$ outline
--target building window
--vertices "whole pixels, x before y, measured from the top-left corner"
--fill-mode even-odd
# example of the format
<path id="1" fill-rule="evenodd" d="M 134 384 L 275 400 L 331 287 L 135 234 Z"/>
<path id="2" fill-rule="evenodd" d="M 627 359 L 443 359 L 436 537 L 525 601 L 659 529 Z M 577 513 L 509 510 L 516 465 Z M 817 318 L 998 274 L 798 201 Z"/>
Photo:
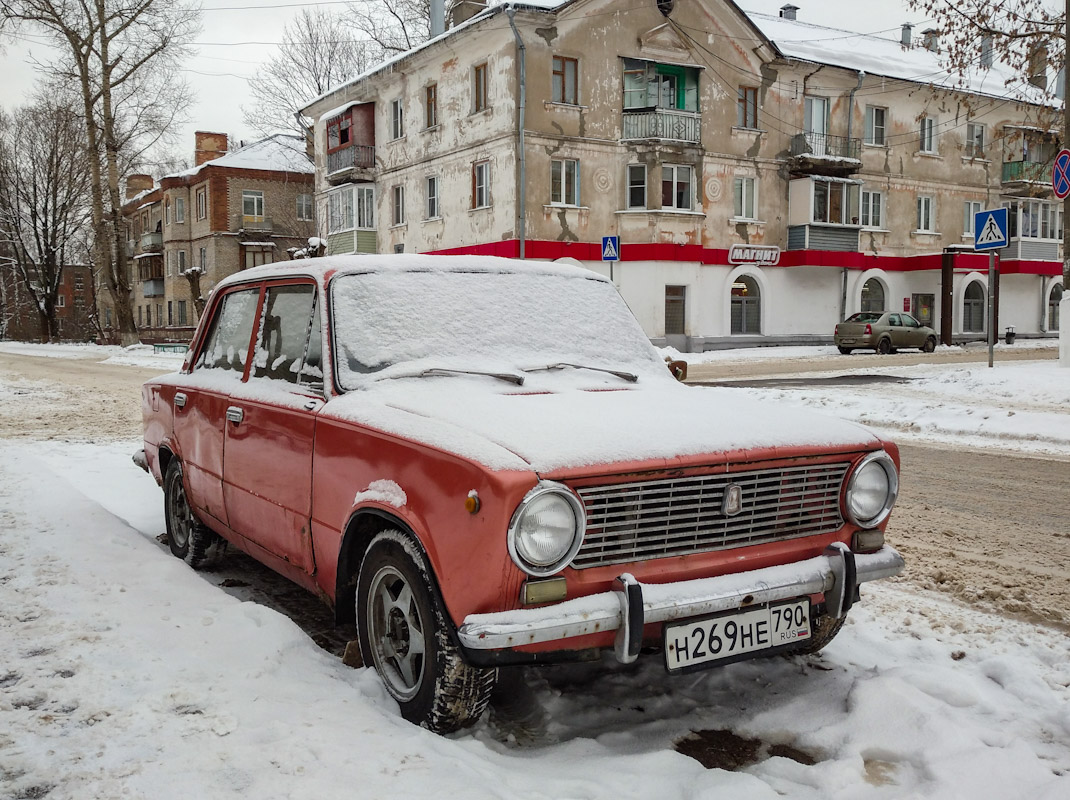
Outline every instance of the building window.
<path id="1" fill-rule="evenodd" d="M 340 191 L 331 193 L 328 197 L 328 232 L 333 233 L 350 230 L 354 227 L 354 217 L 353 194 L 351 189 L 347 188 Z"/>
<path id="2" fill-rule="evenodd" d="M 171 225 L 171 205 L 170 198 L 165 199 L 165 215 L 164 213 L 165 221 L 165 225 Z"/>
<path id="3" fill-rule="evenodd" d="M 84 277 L 80 274 L 76 274 L 74 277 L 74 289 L 77 291 L 84 291 Z"/>
<path id="4" fill-rule="evenodd" d="M 173 305 L 173 301 L 167 301 L 167 326 L 174 326 Z"/>
<path id="5" fill-rule="evenodd" d="M 404 137 L 404 129 L 403 108 L 401 99 L 394 99 L 391 104 L 391 139 L 396 140 Z"/>
<path id="6" fill-rule="evenodd" d="M 177 253 L 178 267 L 179 274 L 183 274 L 187 271 L 187 267 L 186 252 L 183 250 L 179 250 Z"/>
<path id="7" fill-rule="evenodd" d="M 859 225 L 859 203 L 860 187 L 857 183 L 823 179 L 813 179 L 813 222 L 837 225 Z"/>
<path id="8" fill-rule="evenodd" d="M 935 132 L 936 120 L 932 117 L 922 117 L 920 127 L 920 134 L 919 151 L 927 153 L 935 153 Z"/>
<path id="9" fill-rule="evenodd" d="M 426 219 L 436 219 L 440 217 L 439 204 L 439 197 L 438 176 L 430 176 L 426 178 L 425 186 L 426 190 Z"/>
<path id="10" fill-rule="evenodd" d="M 327 142 L 328 150 L 332 150 L 347 146 L 351 143 L 352 138 L 351 133 L 352 126 L 351 113 L 347 112 L 328 121 L 327 128 Z"/>
<path id="11" fill-rule="evenodd" d="M 165 272 L 167 278 L 173 277 L 174 261 L 174 253 L 170 252 L 164 252 Z"/>
<path id="12" fill-rule="evenodd" d="M 920 232 L 932 233 L 936 232 L 935 226 L 934 209 L 934 198 L 930 196 L 919 196 L 917 199 L 917 231 Z"/>
<path id="13" fill-rule="evenodd" d="M 205 247 L 199 247 L 199 268 L 203 274 L 207 269 L 207 251 Z"/>
<path id="14" fill-rule="evenodd" d="M 756 194 L 757 180 L 752 177 L 735 177 L 734 182 L 734 190 L 733 194 L 735 218 L 740 219 L 753 220 L 757 219 L 756 212 Z"/>
<path id="15" fill-rule="evenodd" d="M 553 56 L 552 87 L 552 102 L 574 105 L 578 103 L 577 79 L 578 69 L 578 59 L 557 56 Z"/>
<path id="16" fill-rule="evenodd" d="M 175 199 L 175 224 L 181 224 L 185 222 L 185 199 L 180 197 Z"/>
<path id="17" fill-rule="evenodd" d="M 741 86 L 738 90 L 737 117 L 737 128 L 758 129 L 757 119 L 758 111 L 758 88 Z"/>
<path id="18" fill-rule="evenodd" d="M 185 326 L 188 324 L 187 309 L 187 302 L 183 300 L 179 300 L 177 303 L 177 324 L 180 326 Z"/>
<path id="19" fill-rule="evenodd" d="M 685 335 L 686 320 L 685 316 L 686 310 L 686 286 L 665 286 L 665 335 Z"/>
<path id="20" fill-rule="evenodd" d="M 105 326 L 109 328 L 112 326 L 112 309 L 109 307 L 105 307 Z M 140 316 L 139 318 L 139 325 L 140 323 Z"/>
<path id="21" fill-rule="evenodd" d="M 296 200 L 296 207 L 297 219 L 300 221 L 312 221 L 314 217 L 313 195 L 309 194 L 298 194 Z"/>
<path id="22" fill-rule="evenodd" d="M 686 210 L 693 210 L 692 170 L 691 166 L 665 165 L 662 169 L 662 207 L 667 209 Z"/>
<path id="23" fill-rule="evenodd" d="M 274 263 L 273 252 L 270 248 L 264 247 L 245 248 L 244 270 L 257 266 Z"/>
<path id="24" fill-rule="evenodd" d="M 58 294 L 56 298 L 56 308 L 65 308 L 66 304 L 66 299 L 64 294 Z"/>
<path id="25" fill-rule="evenodd" d="M 487 67 L 487 63 L 477 65 L 473 69 L 473 112 L 479 112 L 485 110 L 488 106 Z"/>
<path id="26" fill-rule="evenodd" d="M 760 291 L 756 280 L 750 276 L 740 275 L 734 282 L 731 288 L 731 334 L 751 335 L 760 334 L 761 312 Z"/>
<path id="27" fill-rule="evenodd" d="M 566 159 L 562 160 L 554 159 L 551 163 L 551 204 L 577 206 L 579 205 L 579 160 Z"/>
<path id="28" fill-rule="evenodd" d="M 143 324 L 143 320 L 142 307 L 138 305 L 137 309 L 138 313 L 138 327 L 141 327 Z"/>
<path id="29" fill-rule="evenodd" d="M 698 112 L 698 69 L 628 58 L 624 58 L 624 86 L 623 105 L 625 109 L 650 109 L 657 108 Z"/>
<path id="30" fill-rule="evenodd" d="M 1017 238 L 1050 239 L 1061 241 L 1063 237 L 1063 202 L 1048 202 L 1036 200 L 1005 201 L 1003 205 L 1008 208 L 1008 236 L 1012 239 Z"/>
<path id="31" fill-rule="evenodd" d="M 885 205 L 883 193 L 876 191 L 862 190 L 861 197 L 860 222 L 863 227 L 879 229 L 884 228 L 884 209 Z"/>
<path id="32" fill-rule="evenodd" d="M 425 129 L 435 128 L 438 124 L 437 107 L 437 84 L 431 84 L 425 88 L 424 106 L 425 114 Z"/>
<path id="33" fill-rule="evenodd" d="M 263 221 L 264 209 L 264 200 L 262 191 L 252 190 L 243 190 L 242 197 L 243 216 L 247 222 L 259 222 Z"/>
<path id="34" fill-rule="evenodd" d="M 392 187 L 392 225 L 400 225 L 405 223 L 404 186 L 400 185 L 396 185 Z"/>
<path id="35" fill-rule="evenodd" d="M 198 220 L 205 220 L 207 215 L 206 192 L 206 188 L 199 188 L 196 193 L 197 217 Z"/>
<path id="36" fill-rule="evenodd" d="M 883 312 L 885 309 L 885 294 L 883 285 L 875 278 L 870 278 L 864 284 L 861 291 L 861 302 L 860 311 L 865 312 Z"/>
<path id="37" fill-rule="evenodd" d="M 627 207 L 631 209 L 647 209 L 647 169 L 645 164 L 633 164 L 628 166 L 628 198 Z"/>
<path id="38" fill-rule="evenodd" d="M 963 304 L 963 333 L 982 333 L 985 329 L 985 299 L 984 290 L 980 281 L 972 281 L 965 290 Z"/>
<path id="39" fill-rule="evenodd" d="M 357 227 L 361 229 L 375 229 L 375 195 L 374 186 L 370 185 L 363 185 L 356 188 L 356 195 Z"/>
<path id="40" fill-rule="evenodd" d="M 487 160 L 473 164 L 472 173 L 472 208 L 483 208 L 490 206 L 489 185 L 489 168 L 490 164 Z"/>
<path id="41" fill-rule="evenodd" d="M 881 146 L 886 145 L 886 121 L 887 109 L 883 107 L 873 106 L 866 106 L 865 129 L 865 140 L 867 144 Z"/>
<path id="42" fill-rule="evenodd" d="M 966 133 L 965 154 L 967 158 L 984 159 L 985 132 L 985 125 L 977 123 L 968 123 L 966 127 Z"/>
<path id="43" fill-rule="evenodd" d="M 983 204 L 978 201 L 966 201 L 964 204 L 963 229 L 963 237 L 973 238 L 975 235 L 975 215 L 983 210 Z"/>
<path id="44" fill-rule="evenodd" d="M 1060 283 L 1054 283 L 1051 289 L 1048 300 L 1048 318 L 1047 330 L 1050 332 L 1058 331 L 1060 326 L 1060 305 L 1063 294 L 1063 285 Z"/>

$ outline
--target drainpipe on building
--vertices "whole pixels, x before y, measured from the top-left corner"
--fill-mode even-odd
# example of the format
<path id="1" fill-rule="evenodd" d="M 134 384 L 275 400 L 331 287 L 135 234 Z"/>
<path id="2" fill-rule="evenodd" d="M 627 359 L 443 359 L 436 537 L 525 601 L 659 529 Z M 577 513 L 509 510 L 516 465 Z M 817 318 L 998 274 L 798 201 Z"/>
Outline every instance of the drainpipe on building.
<path id="1" fill-rule="evenodd" d="M 519 258 L 526 258 L 526 200 L 525 196 L 526 176 L 525 139 L 526 81 L 526 66 L 525 61 L 526 49 L 514 21 L 515 8 L 511 5 L 507 11 L 510 26 L 515 37 L 517 53 L 518 105 L 517 123 L 518 145 L 518 160 L 516 193 L 517 213 L 517 230 L 519 242 Z"/>
<path id="2" fill-rule="evenodd" d="M 865 72 L 859 69 L 857 84 L 851 91 L 849 95 L 848 110 L 847 140 L 849 147 L 853 126 L 853 117 L 854 101 L 856 93 L 861 87 L 865 76 Z M 840 320 L 846 319 L 846 311 L 848 280 L 848 268 L 844 267 L 842 271 L 842 280 L 840 304 Z"/>

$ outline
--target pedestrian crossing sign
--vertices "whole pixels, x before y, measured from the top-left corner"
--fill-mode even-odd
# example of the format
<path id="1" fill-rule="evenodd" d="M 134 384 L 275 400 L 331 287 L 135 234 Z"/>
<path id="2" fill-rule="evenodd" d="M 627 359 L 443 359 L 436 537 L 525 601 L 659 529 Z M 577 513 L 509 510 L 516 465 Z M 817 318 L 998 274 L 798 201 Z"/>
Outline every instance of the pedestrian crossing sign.
<path id="1" fill-rule="evenodd" d="M 619 236 L 606 236 L 602 238 L 602 261 L 620 261 L 620 249 Z"/>
<path id="2" fill-rule="evenodd" d="M 974 234 L 975 238 L 974 249 L 978 251 L 1006 247 L 1008 243 L 1008 221 L 1006 208 L 998 208 L 977 212 L 974 217 Z"/>

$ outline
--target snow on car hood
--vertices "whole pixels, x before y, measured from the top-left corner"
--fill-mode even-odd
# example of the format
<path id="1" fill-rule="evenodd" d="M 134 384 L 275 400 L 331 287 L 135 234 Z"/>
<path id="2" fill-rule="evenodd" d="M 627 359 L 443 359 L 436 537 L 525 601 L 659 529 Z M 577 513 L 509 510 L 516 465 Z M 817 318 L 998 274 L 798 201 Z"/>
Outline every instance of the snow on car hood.
<path id="1" fill-rule="evenodd" d="M 328 403 L 321 414 L 363 424 L 469 458 L 495 470 L 531 468 L 540 473 L 628 461 L 640 461 L 763 448 L 804 446 L 816 448 L 873 447 L 880 440 L 864 427 L 813 412 L 771 404 L 761 405 L 726 388 L 685 387 L 667 377 L 654 385 L 595 390 L 574 388 L 547 392 L 505 392 L 487 387 L 491 378 L 425 378 L 384 382 L 367 390 L 351 392 Z"/>

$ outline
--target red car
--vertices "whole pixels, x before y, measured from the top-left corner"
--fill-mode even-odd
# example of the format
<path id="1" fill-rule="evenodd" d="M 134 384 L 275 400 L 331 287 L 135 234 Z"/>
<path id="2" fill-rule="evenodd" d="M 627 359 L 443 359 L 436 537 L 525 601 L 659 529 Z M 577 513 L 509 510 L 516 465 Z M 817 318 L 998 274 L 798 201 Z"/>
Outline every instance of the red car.
<path id="1" fill-rule="evenodd" d="M 594 273 L 560 265 L 489 258 L 396 255 L 313 259 L 255 268 L 227 278 L 212 294 L 181 371 L 149 382 L 143 388 L 145 450 L 135 456 L 163 487 L 169 549 L 196 569 L 213 565 L 231 544 L 326 599 L 341 621 L 355 620 L 364 662 L 376 669 L 406 718 L 442 733 L 472 724 L 485 709 L 499 670 L 508 666 L 590 658 L 605 648 L 630 663 L 644 646 L 660 648 L 669 671 L 687 671 L 778 652 L 815 652 L 836 635 L 863 582 L 896 575 L 904 563 L 882 534 L 898 490 L 898 450 L 862 427 L 801 411 L 759 407 L 726 389 L 687 387 L 674 380 L 610 281 Z"/>

